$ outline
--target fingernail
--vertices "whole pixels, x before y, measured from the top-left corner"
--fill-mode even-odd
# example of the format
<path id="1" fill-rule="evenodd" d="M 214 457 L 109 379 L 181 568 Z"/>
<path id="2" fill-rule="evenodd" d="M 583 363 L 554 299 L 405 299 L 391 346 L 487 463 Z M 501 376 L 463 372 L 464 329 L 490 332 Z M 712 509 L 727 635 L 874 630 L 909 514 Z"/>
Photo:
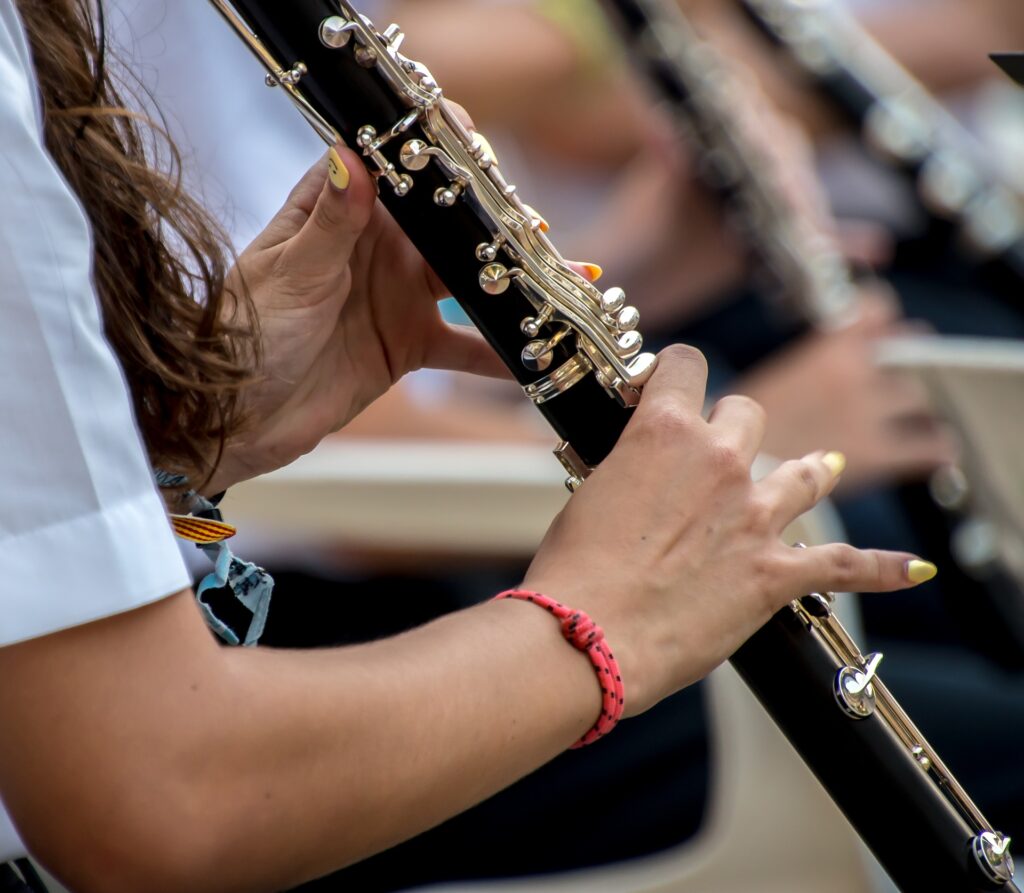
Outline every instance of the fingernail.
<path id="1" fill-rule="evenodd" d="M 914 584 L 918 584 L 926 582 L 934 578 L 937 574 L 938 570 L 935 564 L 927 561 L 916 559 L 906 561 L 906 575 L 908 580 Z"/>
<path id="2" fill-rule="evenodd" d="M 823 456 L 821 460 L 830 471 L 833 477 L 837 478 L 842 474 L 846 467 L 847 461 L 845 456 L 842 452 L 836 451 L 829 451 Z"/>
<path id="3" fill-rule="evenodd" d="M 581 265 L 588 279 L 592 282 L 598 281 L 603 275 L 603 270 L 601 266 L 593 263 L 582 263 Z"/>
<path id="4" fill-rule="evenodd" d="M 350 182 L 350 173 L 336 149 L 333 147 L 329 150 L 327 163 L 329 178 L 331 183 L 336 190 L 344 192 L 348 187 Z"/>

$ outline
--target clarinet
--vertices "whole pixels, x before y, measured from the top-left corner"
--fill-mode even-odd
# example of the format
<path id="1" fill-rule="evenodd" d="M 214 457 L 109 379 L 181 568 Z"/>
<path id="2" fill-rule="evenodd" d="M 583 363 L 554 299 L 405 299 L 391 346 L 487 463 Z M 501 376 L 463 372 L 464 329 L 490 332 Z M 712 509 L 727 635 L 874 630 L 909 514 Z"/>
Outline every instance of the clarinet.
<path id="1" fill-rule="evenodd" d="M 268 84 L 287 91 L 305 117 L 329 143 L 341 138 L 360 150 L 368 170 L 377 178 L 382 202 L 497 351 L 562 440 L 555 451 L 574 490 L 613 448 L 657 360 L 643 351 L 636 310 L 626 305 L 622 288 L 601 292 L 570 268 L 546 236 L 543 220 L 517 197 L 482 138 L 469 134 L 442 100 L 442 92 L 425 66 L 401 54 L 402 31 L 393 25 L 380 32 L 346 0 L 210 0 L 266 67 Z M 903 890 L 1016 891 L 1008 839 L 991 827 L 876 675 L 881 654 L 863 655 L 833 615 L 829 594 L 798 598 L 772 618 L 731 660 Z"/>
<path id="2" fill-rule="evenodd" d="M 865 145 L 873 155 L 911 180 L 921 204 L 932 220 L 956 233 L 961 256 L 972 266 L 982 265 L 1017 298 L 1024 280 L 1024 201 L 1016 188 L 985 159 L 985 151 L 966 128 L 838 3 L 797 0 L 739 0 L 741 9 L 765 37 L 783 49 L 828 101 L 863 135 Z"/>
<path id="3" fill-rule="evenodd" d="M 702 178 L 722 199 L 760 265 L 769 273 L 775 290 L 800 319 L 820 328 L 840 327 L 856 315 L 857 292 L 846 261 L 832 239 L 820 231 L 816 223 L 799 214 L 777 187 L 776 161 L 749 138 L 732 106 L 732 92 L 741 87 L 712 46 L 702 39 L 674 0 L 604 0 L 603 4 L 617 25 L 627 49 L 665 101 L 679 129 L 697 150 Z"/>

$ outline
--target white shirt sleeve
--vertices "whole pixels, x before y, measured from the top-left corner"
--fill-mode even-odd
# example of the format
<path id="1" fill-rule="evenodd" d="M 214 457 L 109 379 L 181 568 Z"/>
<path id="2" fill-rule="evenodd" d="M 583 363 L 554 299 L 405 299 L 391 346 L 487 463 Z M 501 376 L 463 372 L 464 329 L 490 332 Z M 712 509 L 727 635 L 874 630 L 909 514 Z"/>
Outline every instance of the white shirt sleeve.
<path id="1" fill-rule="evenodd" d="M 92 287 L 90 231 L 84 213 L 42 145 L 35 81 L 23 33 L 11 0 L 0 0 L 0 414 L 0 646 L 127 611 L 187 587 L 189 580 L 154 483 L 136 426 L 123 373 L 102 331 L 99 306 Z"/>

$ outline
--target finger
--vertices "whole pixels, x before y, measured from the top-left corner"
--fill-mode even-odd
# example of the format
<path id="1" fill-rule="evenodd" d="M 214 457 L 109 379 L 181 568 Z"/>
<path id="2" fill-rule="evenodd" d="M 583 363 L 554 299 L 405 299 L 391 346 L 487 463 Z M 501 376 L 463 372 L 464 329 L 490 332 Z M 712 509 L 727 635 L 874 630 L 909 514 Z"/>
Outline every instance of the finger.
<path id="1" fill-rule="evenodd" d="M 937 573 L 936 566 L 910 553 L 857 549 L 847 544 L 839 543 L 792 550 L 791 561 L 795 592 L 885 592 L 909 588 L 932 579 Z"/>
<path id="2" fill-rule="evenodd" d="M 458 103 L 446 98 L 444 102 L 456 118 L 468 132 L 473 133 L 476 129 L 472 118 L 464 107 Z"/>
<path id="3" fill-rule="evenodd" d="M 430 267 L 426 265 L 426 272 L 428 287 L 428 293 L 435 302 L 452 297 L 452 292 L 443 282 L 434 270 Z"/>
<path id="4" fill-rule="evenodd" d="M 721 442 L 736 450 L 739 456 L 748 463 L 752 462 L 759 451 L 764 438 L 766 423 L 766 415 L 764 409 L 755 401 L 747 397 L 738 395 L 729 395 L 718 401 L 712 409 L 708 417 L 708 422 L 716 432 Z"/>
<path id="5" fill-rule="evenodd" d="M 288 238 L 286 250 L 287 264 L 312 277 L 340 273 L 348 263 L 357 240 L 370 221 L 376 197 L 375 185 L 356 154 L 343 146 L 334 146 L 292 193 L 278 217 L 294 231 Z"/>
<path id="6" fill-rule="evenodd" d="M 846 460 L 843 453 L 818 451 L 800 459 L 788 461 L 756 483 L 757 489 L 771 507 L 777 529 L 782 530 L 796 518 L 812 508 L 832 491 L 845 468 Z"/>
<path id="7" fill-rule="evenodd" d="M 666 403 L 677 403 L 683 410 L 699 415 L 703 408 L 707 379 L 707 363 L 703 354 L 696 348 L 681 344 L 668 347 L 660 352 L 656 369 L 645 386 L 643 395 L 636 414 L 640 416 L 658 409 Z"/>
<path id="8" fill-rule="evenodd" d="M 601 266 L 595 263 L 590 262 L 566 261 L 567 265 L 586 279 L 592 283 L 597 282 L 603 275 L 603 270 Z"/>
<path id="9" fill-rule="evenodd" d="M 510 378 L 511 373 L 492 348 L 477 330 L 468 326 L 453 325 L 442 323 L 438 334 L 425 345 L 423 359 L 423 367 L 462 372 L 497 378 Z"/>
<path id="10" fill-rule="evenodd" d="M 282 206 L 263 230 L 250 245 L 252 249 L 267 249 L 283 243 L 297 234 L 308 219 L 327 180 L 327 154 L 325 153 L 310 167 L 291 191 Z"/>

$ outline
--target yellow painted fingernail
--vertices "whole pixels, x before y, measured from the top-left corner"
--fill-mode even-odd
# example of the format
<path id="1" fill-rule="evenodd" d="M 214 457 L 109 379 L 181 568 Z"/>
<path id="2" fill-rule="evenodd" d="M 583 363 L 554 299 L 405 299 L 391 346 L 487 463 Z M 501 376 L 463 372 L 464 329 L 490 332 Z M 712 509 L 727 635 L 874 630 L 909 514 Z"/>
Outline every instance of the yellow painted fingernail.
<path id="1" fill-rule="evenodd" d="M 920 584 L 928 581 L 934 578 L 938 574 L 938 569 L 935 564 L 927 561 L 917 559 L 913 559 L 906 562 L 906 575 L 909 581 L 915 584 Z"/>
<path id="2" fill-rule="evenodd" d="M 333 146 L 329 151 L 327 164 L 329 177 L 331 184 L 339 191 L 344 191 L 348 188 L 350 181 L 350 173 L 336 149 Z"/>
<path id="3" fill-rule="evenodd" d="M 592 282 L 598 281 L 603 275 L 603 270 L 601 266 L 593 263 L 583 263 L 582 266 L 588 279 Z"/>
<path id="4" fill-rule="evenodd" d="M 846 468 L 847 461 L 845 456 L 842 452 L 836 451 L 829 451 L 822 457 L 822 461 L 830 471 L 834 478 L 839 477 Z"/>

